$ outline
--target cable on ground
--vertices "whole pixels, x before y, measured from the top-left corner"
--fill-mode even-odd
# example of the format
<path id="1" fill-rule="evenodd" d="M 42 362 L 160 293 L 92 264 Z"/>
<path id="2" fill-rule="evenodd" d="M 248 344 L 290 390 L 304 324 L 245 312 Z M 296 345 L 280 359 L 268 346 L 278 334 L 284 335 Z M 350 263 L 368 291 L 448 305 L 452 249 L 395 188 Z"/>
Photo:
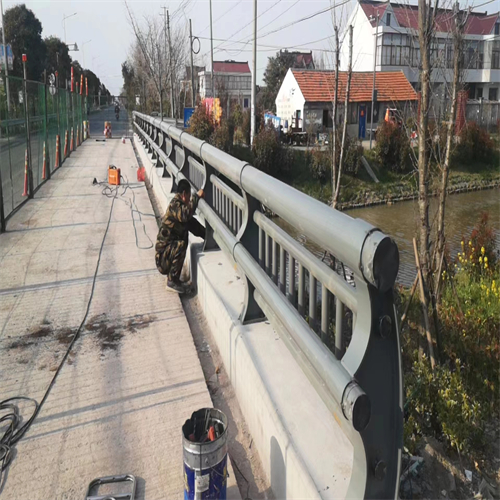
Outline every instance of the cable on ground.
<path id="1" fill-rule="evenodd" d="M 23 396 L 9 398 L 0 402 L 0 411 L 7 411 L 0 419 L 0 424 L 7 423 L 7 428 L 0 437 L 0 494 L 3 488 L 3 484 L 4 472 L 9 465 L 12 458 L 12 450 L 14 446 L 28 430 L 38 415 L 49 395 L 63 366 L 80 334 L 83 327 L 87 319 L 94 294 L 97 276 L 105 240 L 109 229 L 114 205 L 118 195 L 118 185 L 114 190 L 114 194 L 110 210 L 108 220 L 99 251 L 95 271 L 93 277 L 91 291 L 84 316 L 56 371 L 40 403 L 31 398 Z M 18 406 L 14 401 L 26 401 L 33 404 L 35 408 L 31 416 L 25 423 L 21 425 L 22 420 L 21 413 Z"/>

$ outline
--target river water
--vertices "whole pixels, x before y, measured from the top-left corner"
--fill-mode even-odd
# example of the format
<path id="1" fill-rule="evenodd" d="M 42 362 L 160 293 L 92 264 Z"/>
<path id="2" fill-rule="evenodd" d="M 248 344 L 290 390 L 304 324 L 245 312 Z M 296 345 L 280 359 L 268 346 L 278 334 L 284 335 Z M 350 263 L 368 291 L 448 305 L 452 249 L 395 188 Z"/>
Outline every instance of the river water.
<path id="1" fill-rule="evenodd" d="M 349 210 L 345 212 L 355 218 L 362 218 L 394 238 L 398 246 L 400 254 L 400 265 L 398 277 L 398 282 L 403 285 L 408 286 L 412 284 L 415 274 L 415 264 L 412 239 L 417 235 L 418 209 L 418 202 L 416 201 L 400 202 L 390 205 L 380 205 Z M 500 190 L 496 189 L 486 190 L 448 196 L 446 208 L 446 231 L 448 244 L 453 258 L 460 249 L 460 242 L 463 236 L 467 238 L 478 221 L 482 212 L 488 212 L 491 226 L 495 232 L 497 249 L 500 250 Z M 316 255 L 323 256 L 323 251 L 318 247 L 283 221 L 278 223 Z M 430 221 L 436 223 L 437 198 L 432 198 L 430 208 Z"/>

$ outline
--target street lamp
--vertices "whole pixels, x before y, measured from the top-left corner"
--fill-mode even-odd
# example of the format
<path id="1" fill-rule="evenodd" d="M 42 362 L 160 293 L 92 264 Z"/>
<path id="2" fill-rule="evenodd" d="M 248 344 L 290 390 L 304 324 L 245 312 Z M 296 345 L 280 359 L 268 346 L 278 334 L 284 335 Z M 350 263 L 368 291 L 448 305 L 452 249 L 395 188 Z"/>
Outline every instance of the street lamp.
<path id="1" fill-rule="evenodd" d="M 64 30 L 64 40 L 66 44 L 66 33 L 65 20 L 74 16 L 78 14 L 76 12 L 67 16 L 64 16 L 63 14 L 63 18 L 62 22 Z"/>
<path id="2" fill-rule="evenodd" d="M 89 40 L 87 41 L 82 43 L 82 47 L 83 61 L 83 65 L 85 69 L 85 53 L 84 48 L 85 44 L 89 43 L 93 40 Z"/>

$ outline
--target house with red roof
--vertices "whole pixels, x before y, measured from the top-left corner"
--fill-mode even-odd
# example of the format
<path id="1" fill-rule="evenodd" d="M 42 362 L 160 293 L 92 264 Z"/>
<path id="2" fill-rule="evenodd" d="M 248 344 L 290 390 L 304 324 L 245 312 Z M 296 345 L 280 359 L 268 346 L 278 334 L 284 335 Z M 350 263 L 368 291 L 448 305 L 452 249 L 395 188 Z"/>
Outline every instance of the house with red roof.
<path id="1" fill-rule="evenodd" d="M 215 97 L 220 97 L 223 92 L 228 98 L 228 106 L 238 102 L 245 109 L 250 107 L 251 99 L 251 74 L 248 62 L 241 62 L 230 60 L 224 61 L 214 61 L 213 66 L 214 77 Z M 198 73 L 199 83 L 199 90 L 201 99 L 213 97 L 211 71 L 204 70 Z"/>
<path id="2" fill-rule="evenodd" d="M 353 25 L 353 68 L 355 72 L 373 71 L 374 63 L 377 72 L 386 71 L 403 71 L 410 83 L 418 90 L 419 84 L 419 67 L 420 53 L 418 37 L 418 6 L 407 3 L 399 3 L 390 1 L 358 0 L 346 25 Z M 474 10 L 467 13 L 464 40 L 464 78 L 471 99 L 487 99 L 495 101 L 500 99 L 500 19 L 499 13 L 478 12 Z M 436 18 L 435 46 L 430 57 L 435 67 L 431 77 L 434 97 L 446 99 L 446 83 L 452 80 L 453 51 L 452 28 L 454 24 L 454 12 L 448 9 L 439 9 Z M 348 64 L 348 39 L 344 37 L 341 53 L 341 69 L 346 71 Z"/>
<path id="3" fill-rule="evenodd" d="M 289 69 L 284 79 L 276 98 L 276 113 L 285 129 L 291 129 L 310 133 L 325 132 L 332 128 L 332 103 L 334 99 L 335 71 Z M 402 71 L 376 72 L 375 88 L 377 92 L 377 101 L 374 107 L 374 130 L 379 121 L 383 120 L 387 108 L 398 108 L 403 115 L 416 108 L 418 96 L 415 90 Z M 371 123 L 371 107 L 373 72 L 357 72 L 352 74 L 348 112 L 348 132 L 351 137 L 364 138 L 368 136 Z M 343 116 L 348 72 L 339 72 L 338 93 L 338 124 Z"/>

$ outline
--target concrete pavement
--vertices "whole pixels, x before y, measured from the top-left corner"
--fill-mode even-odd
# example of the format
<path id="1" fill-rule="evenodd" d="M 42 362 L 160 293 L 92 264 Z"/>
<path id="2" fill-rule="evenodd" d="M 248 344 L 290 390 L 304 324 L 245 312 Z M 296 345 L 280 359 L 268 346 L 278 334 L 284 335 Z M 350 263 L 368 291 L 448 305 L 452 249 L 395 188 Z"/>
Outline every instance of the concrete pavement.
<path id="1" fill-rule="evenodd" d="M 16 446 L 16 452 L 0 495 L 9 500 L 75 499 L 83 497 L 89 482 L 96 477 L 130 472 L 138 477 L 138 499 L 183 498 L 181 425 L 194 409 L 212 405 L 189 328 L 178 295 L 165 292 L 164 279 L 155 269 L 153 243 L 156 237 L 157 226 L 144 184 L 133 184 L 115 200 L 102 194 L 103 186 L 91 184 L 94 177 L 101 181 L 106 178 L 108 164 L 116 164 L 132 184 L 136 178 L 137 163 L 131 144 L 115 140 L 100 142 L 90 140 L 85 142 L 18 212 L 8 221 L 7 233 L 0 235 L 0 399 L 26 395 L 40 401 L 83 318 L 91 295 L 94 274 L 98 264 L 94 293 L 85 325 L 46 402 L 31 428 Z M 234 476 L 230 469 L 228 498 L 239 498 Z M 130 204 L 138 210 L 132 213 Z"/>

